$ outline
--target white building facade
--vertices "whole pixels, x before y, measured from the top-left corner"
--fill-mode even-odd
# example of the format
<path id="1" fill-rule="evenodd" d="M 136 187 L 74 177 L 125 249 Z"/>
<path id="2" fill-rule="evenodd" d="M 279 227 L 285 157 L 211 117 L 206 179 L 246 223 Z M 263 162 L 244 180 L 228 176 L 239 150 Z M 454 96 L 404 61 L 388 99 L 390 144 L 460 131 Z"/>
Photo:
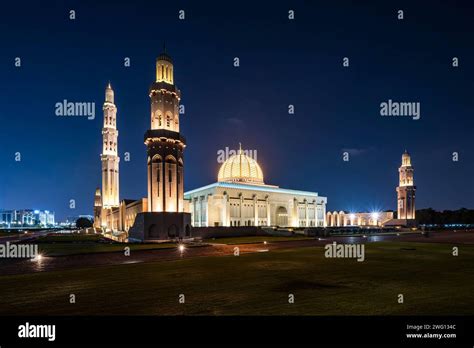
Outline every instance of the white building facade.
<path id="1" fill-rule="evenodd" d="M 240 149 L 237 155 L 232 156 L 222 164 L 218 176 L 218 182 L 185 193 L 184 198 L 189 201 L 191 216 L 191 222 L 194 227 L 232 226 L 268 226 L 291 227 L 324 227 L 325 223 L 327 198 L 319 196 L 318 193 L 280 188 L 277 186 L 264 184 L 263 173 L 257 162 L 248 156 Z"/>

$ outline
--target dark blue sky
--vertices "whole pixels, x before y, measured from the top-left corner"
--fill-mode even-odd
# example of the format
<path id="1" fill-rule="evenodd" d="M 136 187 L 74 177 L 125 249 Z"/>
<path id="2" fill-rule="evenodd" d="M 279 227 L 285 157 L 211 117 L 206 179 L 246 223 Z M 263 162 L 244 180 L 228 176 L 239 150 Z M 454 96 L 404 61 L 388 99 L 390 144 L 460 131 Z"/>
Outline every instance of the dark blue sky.
<path id="1" fill-rule="evenodd" d="M 161 51 L 164 40 L 175 65 L 175 82 L 181 90 L 186 112 L 181 118 L 181 132 L 187 138 L 185 184 L 187 190 L 215 182 L 218 170 L 217 151 L 226 147 L 237 148 L 240 141 L 246 149 L 255 149 L 267 183 L 287 188 L 315 191 L 328 198 L 328 210 L 395 209 L 399 164 L 405 147 L 412 155 L 417 189 L 417 208 L 454 209 L 462 207 L 474 208 L 473 97 L 474 90 L 473 7 L 468 2 L 446 1 L 373 1 L 355 5 L 352 1 L 223 2 L 105 1 L 51 2 L 47 6 L 34 3 L 2 4 L 0 15 L 0 164 L 0 208 L 54 209 L 58 218 L 92 212 L 94 190 L 100 183 L 102 107 L 106 82 L 110 80 L 114 88 L 118 110 L 121 198 L 146 197 L 146 167 L 143 135 L 150 123 L 148 89 L 154 78 L 155 58 Z M 421 103 L 421 119 L 380 117 L 379 104 L 388 99 Z M 54 104 L 63 100 L 96 103 L 96 118 L 92 122 L 83 117 L 56 117 Z M 352 149 L 350 162 L 342 162 L 343 149 Z M 350 68 L 342 68 L 342 57 L 350 57 Z M 14 57 L 22 57 L 22 68 L 14 68 Z M 287 20 L 288 9 L 295 9 L 295 21 Z M 452 68 L 451 62 L 453 56 L 459 57 L 460 67 Z M 68 20 L 69 9 L 76 10 L 76 21 Z M 397 9 L 404 9 L 405 20 L 397 20 Z M 131 67 L 123 67 L 123 57 L 131 57 Z M 178 20 L 179 9 L 186 10 L 186 20 Z M 288 115 L 288 104 L 295 104 L 295 115 Z M 123 152 L 131 152 L 131 162 L 123 161 Z M 241 67 L 233 67 L 233 57 L 240 57 Z M 460 162 L 452 162 L 453 151 L 459 152 Z M 76 199 L 76 210 L 69 209 L 69 199 Z M 15 151 L 21 153 L 22 162 L 14 162 Z"/>

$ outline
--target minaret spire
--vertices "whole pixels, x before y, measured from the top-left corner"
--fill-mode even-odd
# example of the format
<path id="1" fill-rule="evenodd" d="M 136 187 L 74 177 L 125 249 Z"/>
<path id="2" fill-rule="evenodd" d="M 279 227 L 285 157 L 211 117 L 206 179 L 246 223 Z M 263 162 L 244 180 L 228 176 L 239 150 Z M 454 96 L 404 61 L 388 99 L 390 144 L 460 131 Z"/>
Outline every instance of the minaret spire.
<path id="1" fill-rule="evenodd" d="M 399 185 L 396 190 L 397 192 L 397 218 L 400 219 L 410 220 L 415 219 L 415 195 L 416 187 L 414 184 L 414 169 L 411 163 L 411 157 L 406 149 L 402 156 L 402 163 L 399 169 Z"/>
<path id="2" fill-rule="evenodd" d="M 107 209 L 119 206 L 119 163 L 120 159 L 118 156 L 118 133 L 116 125 L 116 121 L 117 109 L 114 103 L 114 92 L 109 81 L 105 90 L 105 101 L 103 105 L 103 111 L 104 119 L 102 132 L 103 138 L 103 147 L 101 156 L 102 166 L 102 218 L 103 220 Z"/>

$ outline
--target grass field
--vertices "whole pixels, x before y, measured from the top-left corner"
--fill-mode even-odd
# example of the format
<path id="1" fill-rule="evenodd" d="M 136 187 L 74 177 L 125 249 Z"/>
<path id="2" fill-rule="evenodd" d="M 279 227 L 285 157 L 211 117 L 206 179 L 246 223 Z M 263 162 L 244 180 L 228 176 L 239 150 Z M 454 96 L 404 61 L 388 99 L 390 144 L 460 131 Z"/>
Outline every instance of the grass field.
<path id="1" fill-rule="evenodd" d="M 132 250 L 149 250 L 175 248 L 177 244 L 173 243 L 147 244 L 124 244 L 116 243 L 112 244 L 98 243 L 54 243 L 52 244 L 39 244 L 39 252 L 47 256 L 58 256 L 73 255 L 95 253 L 115 252 L 124 251 L 124 247 L 128 247 Z"/>
<path id="2" fill-rule="evenodd" d="M 47 256 L 61 256 L 82 254 L 114 252 L 124 251 L 124 247 L 129 247 L 131 251 L 136 250 L 167 249 L 176 247 L 176 243 L 132 244 L 124 244 L 113 242 L 109 242 L 100 235 L 88 235 L 73 234 L 69 235 L 51 235 L 40 237 L 36 242 L 39 246 L 39 252 Z"/>
<path id="3" fill-rule="evenodd" d="M 16 231 L 8 232 L 4 231 L 0 231 L 0 237 L 7 236 L 15 236 L 19 234 L 20 233 Z"/>
<path id="4" fill-rule="evenodd" d="M 262 243 L 265 241 L 269 243 L 274 242 L 288 241 L 295 240 L 303 240 L 314 239 L 314 238 L 303 236 L 293 236 L 289 237 L 279 236 L 250 236 L 248 237 L 237 237 L 221 238 L 205 239 L 204 242 L 208 243 L 233 244 L 241 244 Z"/>
<path id="5" fill-rule="evenodd" d="M 87 315 L 121 314 L 138 315 L 328 315 L 369 315 L 474 314 L 474 246 L 462 246 L 458 257 L 452 256 L 450 246 L 445 244 L 409 243 L 370 243 L 366 245 L 366 262 L 357 262 L 352 259 L 324 259 L 324 249 L 320 247 L 275 250 L 267 253 L 244 254 L 240 256 L 204 257 L 174 261 L 121 265 L 0 277 L 0 313 L 15 315 Z M 186 304 L 178 304 L 178 294 L 185 294 Z M 76 304 L 69 304 L 69 294 L 76 294 Z M 295 295 L 295 304 L 289 304 L 287 298 L 290 293 Z M 401 304 L 396 303 L 398 294 L 403 294 L 405 302 Z"/>

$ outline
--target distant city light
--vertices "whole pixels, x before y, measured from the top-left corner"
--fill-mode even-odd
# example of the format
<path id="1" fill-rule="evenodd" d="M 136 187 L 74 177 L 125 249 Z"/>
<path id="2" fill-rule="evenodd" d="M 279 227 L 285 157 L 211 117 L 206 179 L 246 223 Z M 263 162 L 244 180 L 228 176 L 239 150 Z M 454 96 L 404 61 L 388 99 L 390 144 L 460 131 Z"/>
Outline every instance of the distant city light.
<path id="1" fill-rule="evenodd" d="M 182 244 L 180 244 L 178 248 L 180 252 L 184 252 L 185 248 L 186 247 Z"/>

